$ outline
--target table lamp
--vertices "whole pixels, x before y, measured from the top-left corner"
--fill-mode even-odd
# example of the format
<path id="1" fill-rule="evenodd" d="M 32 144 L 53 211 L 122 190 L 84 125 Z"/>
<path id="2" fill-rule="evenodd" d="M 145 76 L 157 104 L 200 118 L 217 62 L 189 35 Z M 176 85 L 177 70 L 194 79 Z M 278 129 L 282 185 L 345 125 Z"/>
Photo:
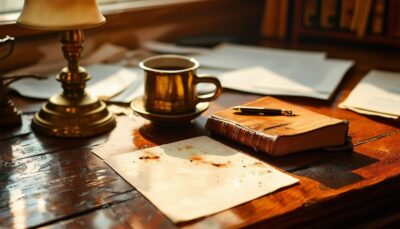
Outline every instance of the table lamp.
<path id="1" fill-rule="evenodd" d="M 67 67 L 63 68 L 57 78 L 62 84 L 63 92 L 59 94 L 52 96 L 35 116 L 32 122 L 32 129 L 40 133 L 54 136 L 65 137 L 80 137 L 96 135 L 109 131 L 115 127 L 116 123 L 114 115 L 109 112 L 104 102 L 98 100 L 98 98 L 90 95 L 85 90 L 86 83 L 91 77 L 84 68 L 79 66 L 79 61 L 83 47 L 84 36 L 82 30 L 100 25 L 105 22 L 104 16 L 100 13 L 95 0 L 25 0 L 22 12 L 17 21 L 19 25 L 32 29 L 61 31 L 61 39 L 63 53 L 68 62 Z"/>

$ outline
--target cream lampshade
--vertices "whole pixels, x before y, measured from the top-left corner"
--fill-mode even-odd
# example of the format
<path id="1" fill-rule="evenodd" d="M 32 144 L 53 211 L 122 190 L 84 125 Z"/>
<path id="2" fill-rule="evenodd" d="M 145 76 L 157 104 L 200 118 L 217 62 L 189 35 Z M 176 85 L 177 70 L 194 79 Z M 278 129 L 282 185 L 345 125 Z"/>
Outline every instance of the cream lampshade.
<path id="1" fill-rule="evenodd" d="M 93 27 L 103 24 L 105 20 L 104 16 L 100 13 L 95 0 L 25 0 L 23 9 L 20 16 L 17 20 L 20 25 L 34 29 L 47 30 L 61 30 L 61 35 L 62 51 L 68 62 L 68 66 L 62 69 L 57 79 L 62 84 L 63 92 L 52 96 L 32 120 L 32 129 L 36 131 L 44 134 L 62 137 L 82 137 L 96 135 L 109 131 L 115 127 L 116 123 L 114 115 L 109 112 L 104 102 L 100 101 L 96 97 L 92 96 L 85 91 L 86 83 L 91 77 L 83 67 L 79 66 L 79 61 L 83 47 L 84 36 L 81 29 Z"/>
<path id="2" fill-rule="evenodd" d="M 34 29 L 47 30 L 62 30 L 83 29 L 97 26 L 104 23 L 105 19 L 97 7 L 96 0 L 25 0 L 24 6 L 21 14 L 17 20 L 17 24 Z"/>

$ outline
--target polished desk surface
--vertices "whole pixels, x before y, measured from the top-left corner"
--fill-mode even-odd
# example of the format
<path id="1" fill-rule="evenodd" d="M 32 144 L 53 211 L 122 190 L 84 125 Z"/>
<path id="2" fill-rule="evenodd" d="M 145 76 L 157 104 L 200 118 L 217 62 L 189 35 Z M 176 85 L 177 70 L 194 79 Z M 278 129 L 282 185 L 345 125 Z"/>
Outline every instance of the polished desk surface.
<path id="1" fill-rule="evenodd" d="M 332 99 L 327 101 L 308 98 L 278 97 L 283 100 L 297 104 L 317 112 L 350 121 L 350 133 L 354 146 L 353 151 L 336 151 L 312 150 L 278 158 L 274 158 L 255 153 L 250 149 L 221 138 L 215 138 L 256 157 L 300 179 L 300 183 L 208 217 L 177 225 L 173 224 L 133 187 L 126 182 L 99 158 L 91 153 L 94 146 L 112 140 L 119 142 L 123 141 L 131 143 L 134 149 L 162 144 L 206 134 L 204 127 L 207 116 L 216 111 L 259 98 L 260 96 L 225 90 L 219 99 L 213 102 L 208 110 L 190 125 L 170 128 L 155 126 L 136 116 L 130 118 L 118 117 L 119 127 L 131 126 L 129 137 L 115 139 L 109 134 L 91 138 L 79 139 L 61 139 L 43 136 L 31 132 L 29 126 L 33 111 L 37 110 L 41 102 L 23 99 L 16 96 L 12 97 L 18 107 L 24 111 L 24 122 L 22 127 L 1 129 L 0 137 L 0 228 L 44 227 L 53 228 L 64 227 L 77 228 L 170 228 L 181 227 L 212 228 L 253 226 L 257 227 L 320 226 L 387 226 L 400 224 L 400 140 L 399 121 L 362 115 L 336 107 L 345 98 L 360 79 L 372 68 L 400 71 L 400 50 L 383 50 L 336 45 L 323 45 L 305 44 L 299 47 L 306 50 L 318 50 L 327 51 L 329 57 L 354 59 L 357 63 L 346 75 Z"/>

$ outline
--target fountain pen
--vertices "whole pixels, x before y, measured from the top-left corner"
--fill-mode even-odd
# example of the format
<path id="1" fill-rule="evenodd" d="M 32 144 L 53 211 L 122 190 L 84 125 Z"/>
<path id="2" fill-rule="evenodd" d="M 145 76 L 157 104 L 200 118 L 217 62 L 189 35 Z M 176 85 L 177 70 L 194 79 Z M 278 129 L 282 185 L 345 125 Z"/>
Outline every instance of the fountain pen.
<path id="1" fill-rule="evenodd" d="M 232 109 L 237 111 L 243 114 L 249 114 L 266 115 L 280 115 L 289 116 L 293 115 L 292 111 L 291 110 L 281 109 L 271 109 L 263 107 L 242 106 L 241 106 L 234 106 L 236 107 L 232 107 Z"/>

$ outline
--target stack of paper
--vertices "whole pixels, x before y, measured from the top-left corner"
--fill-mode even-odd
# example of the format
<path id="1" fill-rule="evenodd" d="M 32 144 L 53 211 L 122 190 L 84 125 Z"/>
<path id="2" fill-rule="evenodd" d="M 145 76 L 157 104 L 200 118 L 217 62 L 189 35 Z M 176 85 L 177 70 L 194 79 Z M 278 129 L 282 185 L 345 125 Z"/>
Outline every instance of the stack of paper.
<path id="1" fill-rule="evenodd" d="M 363 80 L 354 88 L 346 100 L 339 105 L 340 108 L 345 108 L 359 113 L 397 119 L 400 115 L 400 73 L 374 70 L 367 74 Z"/>
<path id="2" fill-rule="evenodd" d="M 353 65 L 353 61 L 345 60 L 325 59 L 325 54 L 320 52 L 308 52 L 246 46 L 227 44 L 223 44 L 207 54 L 201 55 L 195 57 L 200 63 L 203 68 L 224 70 L 226 72 L 219 76 L 223 87 L 252 93 L 271 95 L 284 95 L 303 96 L 324 99 L 329 99 L 332 94 L 346 72 Z"/>

